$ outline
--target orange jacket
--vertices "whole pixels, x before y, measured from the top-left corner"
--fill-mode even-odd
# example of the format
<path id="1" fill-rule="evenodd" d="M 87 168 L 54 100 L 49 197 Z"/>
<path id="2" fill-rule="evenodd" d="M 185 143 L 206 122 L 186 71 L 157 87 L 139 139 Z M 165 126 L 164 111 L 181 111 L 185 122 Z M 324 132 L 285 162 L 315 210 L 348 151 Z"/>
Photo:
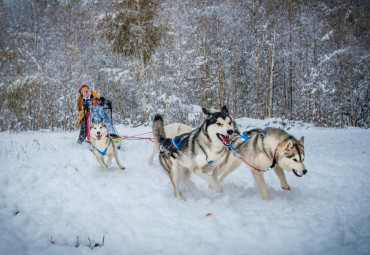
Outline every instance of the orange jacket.
<path id="1" fill-rule="evenodd" d="M 83 102 L 83 101 L 81 101 L 82 103 L 80 104 L 78 104 L 78 110 L 81 111 L 82 111 L 82 113 L 78 120 L 77 125 L 80 125 L 80 123 L 84 117 L 87 111 L 85 109 L 84 111 Z M 95 92 L 91 92 L 91 94 L 90 99 L 95 98 L 100 98 L 100 96 Z M 94 106 L 98 104 L 101 104 L 101 101 L 97 100 L 93 100 L 92 103 L 93 107 Z"/>

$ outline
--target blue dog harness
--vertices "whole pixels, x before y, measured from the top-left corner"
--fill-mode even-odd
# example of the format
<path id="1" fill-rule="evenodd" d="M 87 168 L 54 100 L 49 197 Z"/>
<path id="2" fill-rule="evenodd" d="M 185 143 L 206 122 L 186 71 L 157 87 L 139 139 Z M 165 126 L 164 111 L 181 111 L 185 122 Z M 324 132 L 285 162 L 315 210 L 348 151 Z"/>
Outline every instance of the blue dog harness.
<path id="1" fill-rule="evenodd" d="M 100 151 L 99 149 L 95 148 L 102 156 L 105 156 L 106 152 L 107 152 L 108 146 L 107 146 L 104 151 Z"/>
<path id="2" fill-rule="evenodd" d="M 239 154 L 241 146 L 251 138 L 251 137 L 248 136 L 244 134 L 240 137 L 244 139 L 244 141 L 240 144 L 238 149 L 236 150 L 234 149 L 233 144 L 235 141 L 230 144 L 229 149 L 237 154 Z M 236 156 L 249 166 L 258 171 L 265 171 L 267 170 L 262 170 L 255 167 L 250 164 L 244 160 L 238 155 L 236 155 Z M 273 161 L 271 166 L 269 167 L 272 168 L 277 164 L 277 156 L 276 154 L 277 148 L 273 157 Z M 266 136 L 266 134 L 267 133 L 263 132 L 263 135 Z"/>
<path id="3" fill-rule="evenodd" d="M 174 145 L 178 150 L 183 140 L 185 140 L 185 139 L 189 137 L 187 136 L 186 136 L 184 137 L 178 142 L 176 142 L 176 138 L 172 139 L 172 141 Z"/>
<path id="4" fill-rule="evenodd" d="M 238 154 L 239 154 L 241 146 L 250 139 L 250 137 L 244 134 L 240 137 L 244 139 L 244 141 L 240 144 L 238 149 L 236 151 L 233 147 L 233 143 L 236 141 L 232 142 L 229 146 L 229 149 L 237 153 Z"/>
<path id="5" fill-rule="evenodd" d="M 187 135 L 185 136 L 181 139 L 179 140 L 181 141 L 176 142 L 176 138 L 172 139 L 173 144 L 178 150 L 180 146 L 183 141 L 188 138 L 188 135 Z M 214 160 L 212 160 L 208 161 L 208 156 L 206 152 L 205 152 L 203 148 L 202 148 L 206 155 L 206 160 L 208 164 L 210 164 L 214 162 Z"/>

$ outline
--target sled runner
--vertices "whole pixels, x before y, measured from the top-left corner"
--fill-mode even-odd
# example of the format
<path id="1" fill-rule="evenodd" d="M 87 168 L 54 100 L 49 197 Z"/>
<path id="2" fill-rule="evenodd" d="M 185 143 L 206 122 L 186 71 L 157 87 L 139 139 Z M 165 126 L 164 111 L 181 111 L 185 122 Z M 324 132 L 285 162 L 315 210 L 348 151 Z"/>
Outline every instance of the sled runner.
<path id="1" fill-rule="evenodd" d="M 87 102 L 89 106 L 88 108 L 87 117 L 87 141 L 90 142 L 90 129 L 92 121 L 99 122 L 100 120 L 104 120 L 103 121 L 107 127 L 109 132 L 109 136 L 113 139 L 117 148 L 117 149 L 121 149 L 122 145 L 122 137 L 120 137 L 116 129 L 113 124 L 112 119 L 112 106 L 111 101 L 106 99 L 100 98 L 93 98 L 87 101 Z M 97 100 L 101 102 L 101 104 L 92 105 L 94 100 Z M 110 118 L 107 112 L 109 109 L 110 113 Z"/>

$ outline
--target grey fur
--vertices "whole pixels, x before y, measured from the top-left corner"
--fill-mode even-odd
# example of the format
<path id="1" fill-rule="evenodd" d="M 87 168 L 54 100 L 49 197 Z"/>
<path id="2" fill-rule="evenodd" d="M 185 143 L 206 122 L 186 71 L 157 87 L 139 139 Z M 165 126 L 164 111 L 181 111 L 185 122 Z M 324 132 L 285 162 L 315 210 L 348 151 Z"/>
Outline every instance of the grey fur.
<path id="1" fill-rule="evenodd" d="M 280 180 L 282 188 L 286 190 L 290 190 L 290 187 L 287 182 L 283 169 L 292 172 L 297 176 L 300 177 L 307 173 L 307 170 L 304 164 L 304 140 L 303 136 L 299 141 L 283 130 L 275 128 L 266 128 L 265 130 L 259 129 L 252 130 L 245 133 L 251 138 L 245 142 L 244 138 L 239 137 L 234 140 L 232 145 L 235 150 L 228 153 L 235 155 L 235 157 L 229 157 L 222 167 L 213 172 L 215 178 L 221 183 L 223 179 L 241 165 L 243 161 L 250 165 L 252 173 L 263 199 L 266 200 L 271 200 L 263 176 L 264 170 L 268 169 L 272 164 L 276 174 Z M 275 156 L 276 153 L 276 164 L 273 165 Z M 251 168 L 253 167 L 257 168 L 258 170 Z M 237 149 L 240 153 L 236 153 Z"/>
<path id="2" fill-rule="evenodd" d="M 174 189 L 174 193 L 175 197 L 185 200 L 179 189 L 179 183 L 184 180 L 188 180 L 192 173 L 207 181 L 210 186 L 218 192 L 223 192 L 223 188 L 211 174 L 214 170 L 219 168 L 225 160 L 228 154 L 228 144 L 234 133 L 234 122 L 225 106 L 218 112 L 211 112 L 205 109 L 202 110 L 206 115 L 206 119 L 200 127 L 187 134 L 182 135 L 178 140 L 181 138 L 181 142 L 178 148 L 174 145 L 172 139 L 167 139 L 163 123 L 163 119 L 160 115 L 156 115 L 153 122 L 153 132 L 155 137 L 159 143 L 160 152 L 159 159 L 162 166 L 169 176 Z"/>

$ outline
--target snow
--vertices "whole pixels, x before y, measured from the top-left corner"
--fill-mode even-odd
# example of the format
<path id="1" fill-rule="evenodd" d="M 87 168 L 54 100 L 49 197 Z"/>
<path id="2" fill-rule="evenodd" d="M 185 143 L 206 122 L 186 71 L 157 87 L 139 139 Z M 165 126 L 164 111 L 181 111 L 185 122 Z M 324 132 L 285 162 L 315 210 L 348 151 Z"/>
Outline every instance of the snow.
<path id="1" fill-rule="evenodd" d="M 321 41 L 329 41 L 333 35 L 334 34 L 334 30 L 331 30 L 331 31 L 324 35 L 321 39 Z"/>
<path id="2" fill-rule="evenodd" d="M 213 254 L 370 254 L 370 179 L 369 175 L 370 131 L 366 129 L 352 128 L 341 129 L 319 128 L 304 123 L 287 123 L 286 130 L 297 138 L 305 137 L 307 175 L 300 178 L 286 172 L 291 191 L 282 190 L 277 177 L 273 171 L 266 172 L 264 176 L 273 201 L 262 200 L 248 168 L 244 164 L 223 181 L 224 193 L 220 194 L 208 188 L 206 183 L 198 177 L 192 176 L 191 181 L 181 186 L 187 202 L 175 199 L 170 181 L 156 159 L 153 166 L 148 166 L 147 161 L 152 151 L 152 143 L 148 140 L 123 140 L 124 148 L 118 155 L 127 169 L 122 172 L 114 162 L 108 170 L 102 170 L 87 145 L 77 145 L 78 132 L 48 131 L 12 133 L 8 132 L 0 133 L 0 254 Z M 280 126 L 281 121 L 267 120 L 263 121 L 243 118 L 237 120 L 242 132 L 252 127 Z M 132 127 L 117 125 L 118 133 L 126 136 L 139 134 L 151 131 L 150 127 Z M 148 134 L 142 137 L 152 137 Z"/>

